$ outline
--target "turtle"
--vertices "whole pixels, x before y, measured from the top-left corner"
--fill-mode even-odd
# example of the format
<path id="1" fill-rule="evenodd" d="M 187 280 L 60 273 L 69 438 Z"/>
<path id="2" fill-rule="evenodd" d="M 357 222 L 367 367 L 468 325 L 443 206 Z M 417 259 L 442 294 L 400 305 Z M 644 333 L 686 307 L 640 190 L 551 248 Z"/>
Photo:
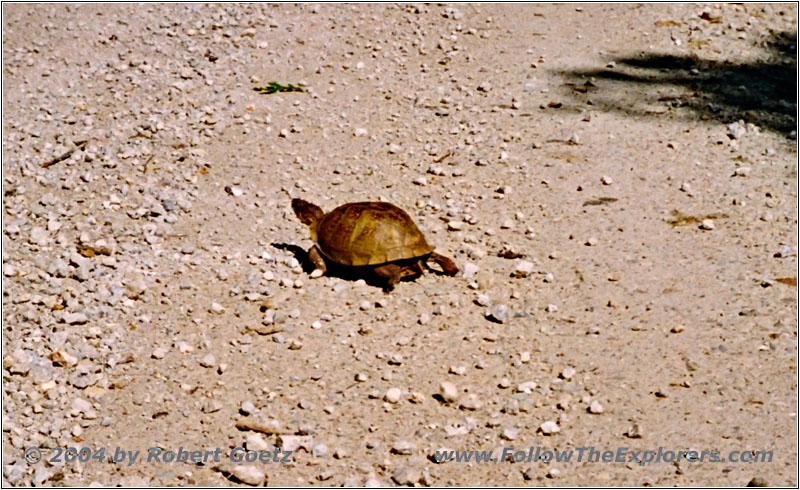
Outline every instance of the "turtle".
<path id="1" fill-rule="evenodd" d="M 415 277 L 423 273 L 423 267 L 429 260 L 439 264 L 444 274 L 454 277 L 459 270 L 455 263 L 448 257 L 436 253 L 409 215 L 402 209 L 388 202 L 376 201 L 354 202 L 343 204 L 326 214 L 319 206 L 295 197 L 291 202 L 292 209 L 300 221 L 308 227 L 314 244 L 308 251 L 308 258 L 323 275 L 328 271 L 328 264 L 339 265 L 355 269 L 363 275 L 382 278 L 386 281 L 386 289 L 391 290 L 403 277 Z"/>

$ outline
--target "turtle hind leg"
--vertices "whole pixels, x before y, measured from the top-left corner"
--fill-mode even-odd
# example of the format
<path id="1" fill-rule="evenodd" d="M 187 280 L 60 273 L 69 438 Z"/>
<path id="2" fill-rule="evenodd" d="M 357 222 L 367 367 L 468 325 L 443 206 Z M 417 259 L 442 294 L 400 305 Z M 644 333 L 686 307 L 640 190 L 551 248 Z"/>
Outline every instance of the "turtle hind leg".
<path id="1" fill-rule="evenodd" d="M 427 260 L 432 261 L 440 265 L 444 273 L 449 276 L 455 276 L 459 271 L 459 269 L 454 262 L 449 258 L 435 252 L 432 252 Z"/>
<path id="2" fill-rule="evenodd" d="M 321 272 L 319 276 L 325 275 L 327 271 L 327 267 L 324 259 L 322 255 L 316 245 L 314 245 L 309 249 L 308 253 L 308 257 L 311 262 L 314 266 L 316 270 L 320 270 Z M 314 275 L 315 270 L 312 274 Z"/>

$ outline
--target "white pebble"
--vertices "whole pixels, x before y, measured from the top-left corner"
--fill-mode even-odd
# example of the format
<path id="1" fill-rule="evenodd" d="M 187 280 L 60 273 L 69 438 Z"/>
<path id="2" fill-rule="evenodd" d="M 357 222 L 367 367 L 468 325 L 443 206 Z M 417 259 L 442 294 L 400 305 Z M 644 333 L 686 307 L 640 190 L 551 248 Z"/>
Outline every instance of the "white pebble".
<path id="1" fill-rule="evenodd" d="M 701 224 L 700 228 L 704 230 L 713 230 L 715 229 L 715 225 L 712 219 L 704 219 Z"/>
<path id="2" fill-rule="evenodd" d="M 516 267 L 514 273 L 516 277 L 526 277 L 534 272 L 535 268 L 534 264 L 529 261 L 521 261 Z"/>
<path id="3" fill-rule="evenodd" d="M 270 446 L 261 434 L 252 432 L 247 434 L 245 439 L 246 445 L 246 449 L 254 451 L 262 451 L 266 450 L 270 448 Z"/>
<path id="4" fill-rule="evenodd" d="M 593 400 L 595 401 L 592 401 L 589 408 L 589 412 L 595 414 L 600 414 L 604 412 L 604 408 L 602 404 L 597 400 Z"/>
<path id="5" fill-rule="evenodd" d="M 208 368 L 215 366 L 215 358 L 213 354 L 209 354 L 205 356 L 204 356 L 200 362 L 200 366 Z"/>
<path id="6" fill-rule="evenodd" d="M 458 391 L 456 387 L 452 382 L 445 381 L 440 383 L 439 394 L 446 403 L 451 403 L 457 400 L 458 396 Z"/>
<path id="7" fill-rule="evenodd" d="M 248 464 L 246 465 L 238 465 L 233 468 L 232 475 L 238 480 L 248 485 L 257 486 L 263 484 L 265 477 L 265 473 L 256 466 Z"/>
<path id="8" fill-rule="evenodd" d="M 751 171 L 751 167 L 744 166 L 742 167 L 736 168 L 734 172 L 734 176 L 738 176 L 745 177 L 749 175 Z"/>
<path id="9" fill-rule="evenodd" d="M 540 425 L 540 429 L 543 434 L 548 435 L 554 434 L 560 432 L 561 430 L 557 423 L 553 421 L 547 421 Z"/>
<path id="10" fill-rule="evenodd" d="M 318 457 L 323 457 L 327 455 L 328 453 L 328 449 L 327 445 L 320 443 L 313 446 L 311 451 L 313 456 Z"/>
<path id="11" fill-rule="evenodd" d="M 480 271 L 480 267 L 474 264 L 469 262 L 465 262 L 462 266 L 462 273 L 463 277 L 468 279 L 474 276 L 478 272 Z"/>
<path id="12" fill-rule="evenodd" d="M 395 404 L 399 402 L 401 398 L 402 394 L 401 390 L 397 388 L 391 388 L 387 390 L 384 396 L 384 400 L 390 403 Z"/>

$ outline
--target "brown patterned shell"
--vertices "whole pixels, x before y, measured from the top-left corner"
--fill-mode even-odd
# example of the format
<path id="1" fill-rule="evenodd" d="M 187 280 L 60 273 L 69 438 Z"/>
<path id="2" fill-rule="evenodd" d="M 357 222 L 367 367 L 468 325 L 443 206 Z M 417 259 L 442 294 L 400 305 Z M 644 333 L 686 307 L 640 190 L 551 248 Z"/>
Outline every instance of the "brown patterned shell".
<path id="1" fill-rule="evenodd" d="M 317 229 L 318 247 L 325 256 L 337 263 L 353 266 L 377 265 L 389 262 L 423 256 L 433 251 L 424 236 L 406 212 L 394 205 L 384 202 L 360 202 L 343 204 L 321 218 Z"/>

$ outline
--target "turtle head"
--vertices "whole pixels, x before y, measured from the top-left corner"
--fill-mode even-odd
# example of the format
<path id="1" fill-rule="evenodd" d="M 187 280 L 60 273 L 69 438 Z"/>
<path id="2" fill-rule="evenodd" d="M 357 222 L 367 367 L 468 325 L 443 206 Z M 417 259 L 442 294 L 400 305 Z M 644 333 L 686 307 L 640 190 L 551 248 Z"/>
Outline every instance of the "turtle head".
<path id="1" fill-rule="evenodd" d="M 298 198 L 294 198 L 291 203 L 292 209 L 300 221 L 304 224 L 308 226 L 311 232 L 312 239 L 316 240 L 317 231 L 317 227 L 324 214 L 323 210 L 319 206 Z"/>

